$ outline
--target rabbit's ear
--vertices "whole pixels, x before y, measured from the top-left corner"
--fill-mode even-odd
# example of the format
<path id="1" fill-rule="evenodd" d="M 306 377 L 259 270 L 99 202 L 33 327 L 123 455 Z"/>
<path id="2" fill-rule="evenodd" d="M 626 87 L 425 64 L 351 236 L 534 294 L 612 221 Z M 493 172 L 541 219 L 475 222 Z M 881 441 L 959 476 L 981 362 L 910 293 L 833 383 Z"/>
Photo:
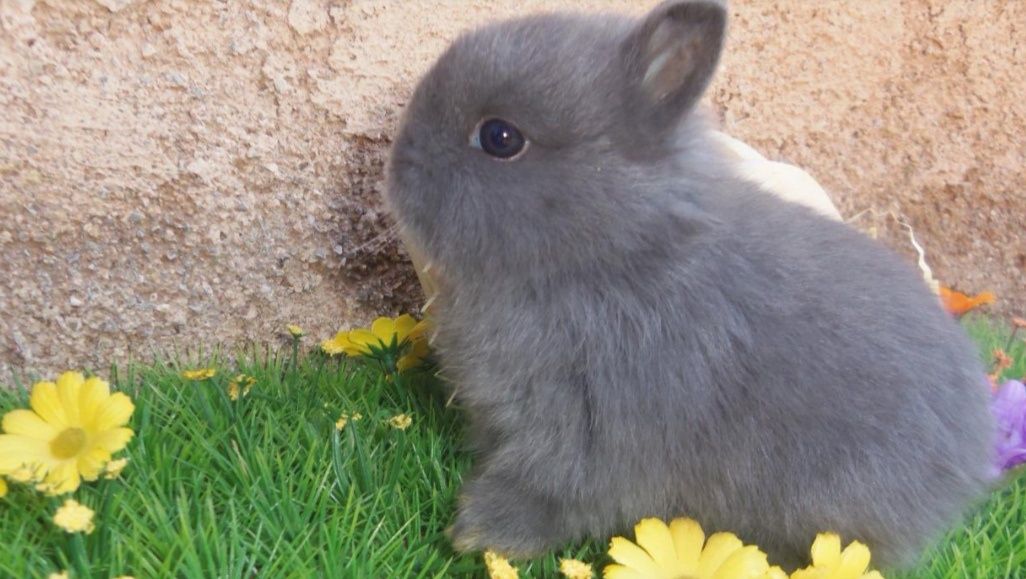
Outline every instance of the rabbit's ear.
<path id="1" fill-rule="evenodd" d="M 626 79 L 626 105 L 640 128 L 662 132 L 673 129 L 681 118 L 690 110 L 702 95 L 716 68 L 725 36 L 727 21 L 726 1 L 722 0 L 670 0 L 659 5 L 632 30 L 622 45 L 621 51 Z"/>

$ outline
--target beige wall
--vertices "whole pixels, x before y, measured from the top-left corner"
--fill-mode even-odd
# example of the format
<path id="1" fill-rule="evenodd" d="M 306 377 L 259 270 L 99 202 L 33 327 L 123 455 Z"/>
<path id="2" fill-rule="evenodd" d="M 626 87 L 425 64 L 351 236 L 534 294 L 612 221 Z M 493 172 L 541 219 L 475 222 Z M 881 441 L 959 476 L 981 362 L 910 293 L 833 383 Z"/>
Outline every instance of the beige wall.
<path id="1" fill-rule="evenodd" d="M 400 1 L 0 0 L 0 369 L 102 368 L 112 360 L 174 346 L 275 339 L 283 324 L 296 321 L 320 337 L 346 322 L 363 322 L 375 312 L 407 307 L 415 301 L 413 276 L 388 235 L 378 201 L 382 160 L 399 111 L 417 76 L 459 30 L 497 17 L 563 6 L 640 12 L 654 3 L 606 0 Z M 1009 309 L 1026 309 L 1026 139 L 1026 1 L 1002 0 L 736 0 L 730 50 L 711 98 L 727 129 L 771 156 L 803 165 L 833 192 L 845 216 L 872 209 L 857 225 L 889 232 L 886 211 L 901 211 L 912 221 L 941 278 L 969 290 L 996 289 Z"/>

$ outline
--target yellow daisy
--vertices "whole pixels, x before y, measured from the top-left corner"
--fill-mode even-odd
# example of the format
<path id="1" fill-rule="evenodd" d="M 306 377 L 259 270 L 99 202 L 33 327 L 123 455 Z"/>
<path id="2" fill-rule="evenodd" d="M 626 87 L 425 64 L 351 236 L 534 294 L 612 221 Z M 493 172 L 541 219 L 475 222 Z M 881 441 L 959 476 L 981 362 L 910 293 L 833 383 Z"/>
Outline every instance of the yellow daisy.
<path id="1" fill-rule="evenodd" d="M 657 518 L 645 518 L 635 526 L 637 544 L 621 537 L 613 537 L 608 554 L 617 562 L 604 568 L 603 577 L 612 579 L 786 579 L 786 575 L 777 567 L 770 568 L 766 555 L 755 546 L 745 546 L 734 534 L 722 532 L 711 535 L 707 541 L 699 524 L 691 519 L 676 518 L 668 526 Z"/>
<path id="2" fill-rule="evenodd" d="M 215 376 L 217 372 L 216 368 L 202 368 L 182 371 L 180 375 L 184 379 L 192 381 L 200 381 L 209 379 Z"/>
<path id="3" fill-rule="evenodd" d="M 405 314 L 394 319 L 386 317 L 380 317 L 374 320 L 370 328 L 358 328 L 348 331 L 341 331 L 333 338 L 322 342 L 322 347 L 328 354 L 345 353 L 352 356 L 371 355 L 375 349 L 379 350 L 399 345 L 422 336 L 426 328 L 427 321 L 417 322 L 412 316 Z"/>
<path id="4" fill-rule="evenodd" d="M 300 338 L 304 336 L 304 330 L 299 326 L 295 324 L 288 324 L 286 327 L 287 332 L 294 338 L 296 339 Z"/>
<path id="5" fill-rule="evenodd" d="M 576 559 L 561 559 L 559 570 L 567 579 L 592 579 L 594 574 L 592 566 Z"/>
<path id="6" fill-rule="evenodd" d="M 227 391 L 229 397 L 232 401 L 236 401 L 241 397 L 248 396 L 253 386 L 256 382 L 256 378 L 245 374 L 239 374 L 231 380 L 228 386 Z"/>
<path id="7" fill-rule="evenodd" d="M 0 435 L 0 473 L 24 482 L 33 481 L 41 483 L 41 489 L 51 494 L 63 494 L 77 490 L 82 479 L 89 481 L 96 480 L 113 454 L 125 447 L 134 434 L 126 426 L 135 408 L 131 399 L 123 393 L 110 394 L 108 382 L 95 377 L 87 379 L 78 372 L 65 372 L 55 382 L 41 382 L 34 385 L 30 399 L 31 410 L 19 409 L 8 412 L 3 418 L 2 425 L 5 434 Z"/>
<path id="8" fill-rule="evenodd" d="M 486 551 L 484 554 L 485 565 L 490 579 L 518 579 L 518 571 L 509 562 L 506 558 L 492 551 Z"/>
<path id="9" fill-rule="evenodd" d="M 396 370 L 401 372 L 416 366 L 427 356 L 429 349 L 426 333 L 430 323 L 426 320 L 416 321 L 412 316 L 405 314 L 395 318 L 379 317 L 372 323 L 370 328 L 358 328 L 347 331 L 340 331 L 334 337 L 321 341 L 321 349 L 328 355 L 346 354 L 351 357 L 370 356 L 394 361 Z"/>
<path id="10" fill-rule="evenodd" d="M 121 473 L 127 464 L 129 459 L 123 458 L 112 460 L 105 465 L 103 477 L 106 479 L 111 480 L 119 478 Z"/>
<path id="11" fill-rule="evenodd" d="M 5 479 L 2 477 L 0 477 L 0 499 L 7 495 L 8 491 L 8 486 Z"/>
<path id="12" fill-rule="evenodd" d="M 61 507 L 56 512 L 53 518 L 54 523 L 69 533 L 76 533 L 83 532 L 87 534 L 91 533 L 95 528 L 93 523 L 94 511 L 72 499 L 67 499 Z"/>
<path id="13" fill-rule="evenodd" d="M 412 419 L 409 415 L 405 414 L 399 414 L 389 419 L 389 425 L 397 429 L 402 430 L 406 430 L 412 423 Z"/>
<path id="14" fill-rule="evenodd" d="M 394 319 L 386 317 L 380 317 L 374 320 L 369 330 L 361 328 L 350 331 L 349 338 L 351 342 L 363 350 L 364 354 L 370 354 L 373 347 L 378 349 L 400 344 L 406 341 L 417 325 L 417 321 L 410 315 L 405 314 Z"/>
<path id="15" fill-rule="evenodd" d="M 815 540 L 811 548 L 812 564 L 804 569 L 795 571 L 792 575 L 792 579 L 884 579 L 878 571 L 867 571 L 872 557 L 868 547 L 855 540 L 842 550 L 840 537 L 834 533 L 820 533 Z"/>

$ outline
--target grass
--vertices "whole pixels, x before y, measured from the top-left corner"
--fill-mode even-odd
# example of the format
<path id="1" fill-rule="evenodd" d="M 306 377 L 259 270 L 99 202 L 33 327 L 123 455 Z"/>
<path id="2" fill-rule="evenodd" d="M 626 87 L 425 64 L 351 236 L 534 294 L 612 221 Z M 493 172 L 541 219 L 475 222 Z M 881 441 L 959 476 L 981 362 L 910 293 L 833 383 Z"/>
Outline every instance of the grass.
<path id="1" fill-rule="evenodd" d="M 309 355 L 292 364 L 289 349 L 251 350 L 230 355 L 183 356 L 183 362 L 159 361 L 109 370 L 111 383 L 134 398 L 137 408 L 131 423 L 137 434 L 125 453 L 132 460 L 120 479 L 83 485 L 74 498 L 96 510 L 96 530 L 90 535 L 68 535 L 51 524 L 51 515 L 63 500 L 45 497 L 16 484 L 0 503 L 0 577 L 45 577 L 48 573 L 68 569 L 73 577 L 110 578 L 124 573 L 140 577 L 481 577 L 484 571 L 479 557 L 454 554 L 442 532 L 451 520 L 461 474 L 467 471 L 471 458 L 458 450 L 462 416 L 446 407 L 438 384 L 423 373 L 392 382 L 372 366 Z M 898 576 L 904 579 L 1024 577 L 1026 566 L 1026 476 L 1017 476 L 975 511 L 964 526 L 950 532 L 915 571 Z M 593 542 L 571 547 L 532 562 L 516 562 L 522 577 L 555 577 L 560 555 L 605 565 L 604 545 Z M 1008 332 L 977 318 L 966 324 L 985 352 L 1004 345 Z M 233 403 L 226 394 L 226 384 L 236 371 L 258 378 L 251 395 Z M 196 383 L 183 381 L 178 371 L 208 364 L 222 369 L 214 379 Z M 27 404 L 24 384 L 10 390 L 0 388 L 0 412 Z M 1026 346 L 1019 340 L 1010 353 L 1017 359 L 1009 375 L 1026 374 Z M 414 424 L 403 432 L 388 426 L 389 417 L 408 412 Z M 338 432 L 334 423 L 342 412 L 364 415 Z"/>

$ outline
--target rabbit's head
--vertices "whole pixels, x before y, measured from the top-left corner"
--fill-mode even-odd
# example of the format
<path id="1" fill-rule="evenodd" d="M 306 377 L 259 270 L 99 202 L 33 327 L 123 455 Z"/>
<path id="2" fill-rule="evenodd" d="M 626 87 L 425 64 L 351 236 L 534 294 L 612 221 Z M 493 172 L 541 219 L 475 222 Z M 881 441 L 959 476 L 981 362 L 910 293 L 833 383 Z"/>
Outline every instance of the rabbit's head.
<path id="1" fill-rule="evenodd" d="M 638 22 L 610 16 L 542 15 L 492 25 L 462 36 L 440 57 L 415 90 L 393 147 L 388 174 L 388 200 L 406 239 L 419 246 L 447 275 L 462 280 L 498 272 L 517 275 L 593 266 L 604 261 L 627 259 L 633 250 L 650 247 L 665 227 L 702 229 L 704 217 L 683 195 L 669 193 L 680 180 L 681 159 L 687 159 L 687 133 L 700 125 L 693 111 L 714 72 L 723 45 L 727 16 L 725 3 L 715 0 L 676 0 L 663 3 Z"/>

